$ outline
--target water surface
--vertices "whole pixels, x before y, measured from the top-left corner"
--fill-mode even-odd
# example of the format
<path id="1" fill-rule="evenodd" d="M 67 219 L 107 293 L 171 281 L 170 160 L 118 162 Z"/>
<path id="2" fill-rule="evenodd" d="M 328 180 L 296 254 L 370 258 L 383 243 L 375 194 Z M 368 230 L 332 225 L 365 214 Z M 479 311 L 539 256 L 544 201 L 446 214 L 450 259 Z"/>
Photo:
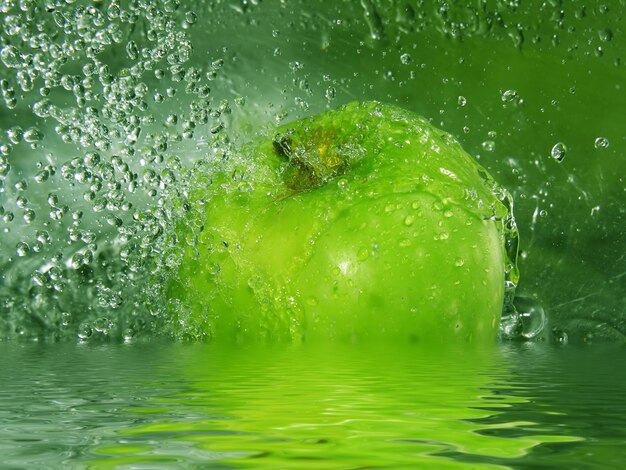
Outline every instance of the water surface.
<path id="1" fill-rule="evenodd" d="M 619 468 L 626 457 L 626 404 L 624 371 L 626 355 L 623 347 L 557 348 L 544 345 L 499 345 L 484 351 L 424 351 L 414 346 L 234 347 L 156 342 L 139 344 L 28 344 L 6 343 L 0 345 L 0 455 L 6 468 L 196 468 Z"/>

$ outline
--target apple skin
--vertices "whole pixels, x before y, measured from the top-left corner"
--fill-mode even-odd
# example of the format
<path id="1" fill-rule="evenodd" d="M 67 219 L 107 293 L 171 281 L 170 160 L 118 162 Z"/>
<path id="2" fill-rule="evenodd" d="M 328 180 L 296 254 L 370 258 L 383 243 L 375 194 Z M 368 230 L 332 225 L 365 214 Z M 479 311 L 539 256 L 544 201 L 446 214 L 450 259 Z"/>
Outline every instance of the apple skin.
<path id="1" fill-rule="evenodd" d="M 504 299 L 506 254 L 503 221 L 509 212 L 500 199 L 497 185 L 451 136 L 411 112 L 380 102 L 355 102 L 322 114 L 288 124 L 224 161 L 192 175 L 189 215 L 178 225 L 178 238 L 198 240 L 194 246 L 187 248 L 168 285 L 168 295 L 178 303 L 173 325 L 179 336 L 229 341 L 240 340 L 371 341 L 375 340 L 414 341 L 422 343 L 468 342 L 481 344 L 495 341 Z"/>

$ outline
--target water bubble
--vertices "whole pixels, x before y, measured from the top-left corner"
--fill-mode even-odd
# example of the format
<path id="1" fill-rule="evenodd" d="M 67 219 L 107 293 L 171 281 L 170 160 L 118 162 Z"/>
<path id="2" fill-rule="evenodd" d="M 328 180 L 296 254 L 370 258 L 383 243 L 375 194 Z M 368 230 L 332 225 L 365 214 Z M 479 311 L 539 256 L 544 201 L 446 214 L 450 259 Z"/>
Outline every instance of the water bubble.
<path id="1" fill-rule="evenodd" d="M 56 194 L 52 193 L 51 192 L 48 196 L 47 200 L 48 204 L 52 207 L 57 207 L 58 203 L 58 197 Z"/>
<path id="2" fill-rule="evenodd" d="M 495 149 L 495 142 L 492 140 L 487 140 L 482 143 L 482 147 L 485 151 L 489 152 L 493 152 Z"/>
<path id="3" fill-rule="evenodd" d="M 28 204 L 28 202 L 29 202 L 27 198 L 21 195 L 16 198 L 16 205 L 21 208 L 25 208 Z"/>
<path id="4" fill-rule="evenodd" d="M 10 45 L 5 45 L 0 51 L 0 58 L 5 65 L 10 68 L 17 68 L 21 66 L 22 62 L 21 55 L 18 49 L 14 46 Z"/>
<path id="5" fill-rule="evenodd" d="M 605 149 L 609 147 L 609 141 L 607 138 L 603 137 L 597 137 L 594 143 L 594 147 L 597 149 Z"/>
<path id="6" fill-rule="evenodd" d="M 503 314 L 500 322 L 499 331 L 501 336 L 505 339 L 511 340 L 519 338 L 521 335 L 521 331 L 522 327 L 520 318 L 514 307 L 511 305 L 507 307 L 507 311 Z"/>
<path id="7" fill-rule="evenodd" d="M 37 271 L 31 276 L 31 278 L 32 282 L 36 285 L 42 287 L 46 285 L 47 284 L 47 280 L 45 275 Z"/>
<path id="8" fill-rule="evenodd" d="M 347 190 L 349 187 L 349 183 L 347 179 L 343 178 L 342 178 L 338 180 L 337 185 L 339 189 L 343 190 Z"/>
<path id="9" fill-rule="evenodd" d="M 401 64 L 408 65 L 413 62 L 413 60 L 410 54 L 406 53 L 403 53 L 400 57 Z"/>
<path id="10" fill-rule="evenodd" d="M 91 337 L 93 333 L 93 331 L 90 325 L 86 323 L 80 326 L 77 334 L 79 341 L 85 341 Z"/>
<path id="11" fill-rule="evenodd" d="M 27 143 L 32 143 L 41 141 L 43 138 L 43 134 L 39 129 L 35 127 L 31 127 L 24 131 L 23 136 L 24 141 L 29 142 Z"/>
<path id="12" fill-rule="evenodd" d="M 29 245 L 24 242 L 19 242 L 16 246 L 16 252 L 19 257 L 22 257 L 27 256 L 30 251 L 30 249 Z"/>
<path id="13" fill-rule="evenodd" d="M 10 170 L 10 164 L 9 164 L 7 159 L 3 157 L 4 158 L 0 158 L 0 178 L 5 178 L 8 174 Z"/>
<path id="14" fill-rule="evenodd" d="M 36 231 L 36 237 L 37 241 L 44 245 L 49 243 L 50 241 L 50 236 L 48 232 L 44 230 L 40 230 Z"/>
<path id="15" fill-rule="evenodd" d="M 24 212 L 23 218 L 25 222 L 25 223 L 30 224 L 34 221 L 36 216 L 35 212 L 31 209 L 26 209 Z"/>
<path id="16" fill-rule="evenodd" d="M 459 106 L 464 107 L 467 103 L 467 99 L 463 96 L 459 96 L 457 102 Z"/>
<path id="17" fill-rule="evenodd" d="M 49 171 L 44 169 L 37 173 L 34 178 L 37 183 L 42 183 L 48 180 L 50 175 Z"/>
<path id="18" fill-rule="evenodd" d="M 17 101 L 16 98 L 10 98 L 4 97 L 6 107 L 10 109 L 15 109 L 17 105 Z"/>
<path id="19" fill-rule="evenodd" d="M 17 81 L 22 91 L 31 91 L 34 85 L 32 77 L 28 71 L 20 70 L 16 75 Z"/>
<path id="20" fill-rule="evenodd" d="M 212 262 L 207 265 L 207 271 L 210 276 L 216 276 L 220 273 L 221 267 L 218 263 Z"/>
<path id="21" fill-rule="evenodd" d="M 535 300 L 529 297 L 523 297 L 519 296 L 514 299 L 514 305 L 521 321 L 522 328 L 521 333 L 522 336 L 527 339 L 533 339 L 542 333 L 546 324 L 546 316 L 543 307 Z"/>
<path id="22" fill-rule="evenodd" d="M 210 95 L 211 89 L 208 85 L 206 85 L 198 87 L 195 93 L 201 98 L 205 98 L 209 96 Z"/>
<path id="23" fill-rule="evenodd" d="M 72 258 L 70 262 L 70 266 L 74 269 L 79 269 L 82 265 L 82 255 L 79 253 L 77 253 L 72 256 Z"/>
<path id="24" fill-rule="evenodd" d="M 127 43 L 126 47 L 126 51 L 129 58 L 134 61 L 135 59 L 136 61 L 139 56 L 139 50 L 136 43 L 132 40 Z"/>
<path id="25" fill-rule="evenodd" d="M 24 132 L 22 128 L 19 126 L 14 126 L 10 128 L 9 128 L 6 133 L 10 141 L 14 144 L 19 144 L 22 140 L 24 136 Z"/>
<path id="26" fill-rule="evenodd" d="M 515 90 L 510 89 L 505 91 L 501 94 L 501 98 L 502 102 L 506 104 L 515 101 L 518 97 L 518 92 Z"/>
<path id="27" fill-rule="evenodd" d="M 197 15 L 192 11 L 188 11 L 185 15 L 185 22 L 191 25 L 191 24 L 195 24 L 197 21 Z"/>
<path id="28" fill-rule="evenodd" d="M 51 102 L 47 99 L 42 99 L 42 100 L 35 102 L 32 107 L 34 114 L 38 116 L 43 118 L 48 116 L 52 107 Z"/>
<path id="29" fill-rule="evenodd" d="M 598 33 L 600 40 L 604 42 L 608 42 L 612 40 L 613 36 L 611 29 L 607 28 L 603 28 L 605 29 L 601 29 Z"/>
<path id="30" fill-rule="evenodd" d="M 100 154 L 96 152 L 86 152 L 84 159 L 83 157 L 83 162 L 87 168 L 94 168 L 100 163 L 101 159 Z"/>
<path id="31" fill-rule="evenodd" d="M 335 87 L 328 87 L 326 90 L 325 95 L 326 99 L 331 100 L 333 100 L 336 96 L 336 91 Z"/>
<path id="32" fill-rule="evenodd" d="M 551 152 L 551 157 L 558 162 L 562 162 L 565 157 L 567 151 L 567 147 L 561 142 L 559 142 L 552 147 Z"/>
<path id="33" fill-rule="evenodd" d="M 289 64 L 288 63 L 290 69 L 294 72 L 296 72 L 302 69 L 304 66 L 301 62 L 297 61 L 290 61 Z"/>

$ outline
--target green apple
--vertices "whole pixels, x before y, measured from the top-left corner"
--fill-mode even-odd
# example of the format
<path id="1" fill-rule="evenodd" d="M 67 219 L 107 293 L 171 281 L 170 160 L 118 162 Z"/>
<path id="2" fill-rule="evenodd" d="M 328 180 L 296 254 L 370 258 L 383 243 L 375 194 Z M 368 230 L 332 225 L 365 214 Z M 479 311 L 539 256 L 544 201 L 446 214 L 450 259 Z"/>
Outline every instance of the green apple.
<path id="1" fill-rule="evenodd" d="M 504 299 L 506 255 L 503 221 L 509 213 L 492 178 L 463 150 L 453 137 L 438 129 L 423 118 L 395 106 L 374 102 L 357 102 L 283 126 L 220 163 L 193 174 L 189 216 L 179 224 L 178 237 L 197 242 L 185 252 L 168 287 L 168 296 L 179 301 L 175 322 L 179 335 L 224 340 L 256 339 L 271 340 L 407 340 L 425 343 L 463 340 L 480 344 L 495 340 Z"/>

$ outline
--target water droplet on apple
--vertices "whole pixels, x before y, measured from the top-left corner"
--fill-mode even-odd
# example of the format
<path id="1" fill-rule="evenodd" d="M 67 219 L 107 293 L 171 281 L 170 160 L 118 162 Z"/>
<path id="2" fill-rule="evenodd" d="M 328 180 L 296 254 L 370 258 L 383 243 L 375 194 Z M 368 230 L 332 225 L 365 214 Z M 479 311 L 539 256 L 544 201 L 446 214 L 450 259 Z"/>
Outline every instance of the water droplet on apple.
<path id="1" fill-rule="evenodd" d="M 220 265 L 217 263 L 212 262 L 214 263 L 209 263 L 207 271 L 208 272 L 210 276 L 214 276 L 218 275 L 221 269 Z"/>

